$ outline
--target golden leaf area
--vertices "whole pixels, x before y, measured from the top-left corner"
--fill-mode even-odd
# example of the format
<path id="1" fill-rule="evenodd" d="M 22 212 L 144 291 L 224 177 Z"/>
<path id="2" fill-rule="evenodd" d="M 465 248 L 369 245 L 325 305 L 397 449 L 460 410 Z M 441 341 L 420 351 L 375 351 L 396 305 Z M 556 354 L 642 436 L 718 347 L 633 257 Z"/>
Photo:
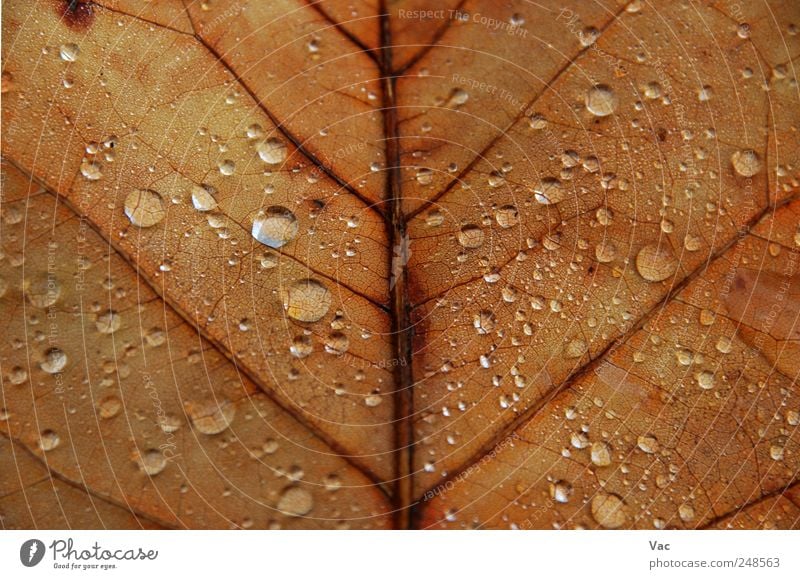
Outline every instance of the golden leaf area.
<path id="1" fill-rule="evenodd" d="M 2 245 L 0 277 L 0 446 L 0 519 L 3 528 L 613 528 L 800 528 L 800 197 L 799 4 L 795 1 L 588 1 L 254 0 L 7 0 L 2 9 Z"/>

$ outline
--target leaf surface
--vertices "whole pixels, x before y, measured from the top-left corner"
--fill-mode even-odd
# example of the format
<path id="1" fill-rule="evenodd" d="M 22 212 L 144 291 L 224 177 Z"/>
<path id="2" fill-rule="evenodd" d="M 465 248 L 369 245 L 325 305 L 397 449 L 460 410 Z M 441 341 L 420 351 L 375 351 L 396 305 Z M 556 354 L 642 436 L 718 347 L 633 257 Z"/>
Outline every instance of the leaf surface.
<path id="1" fill-rule="evenodd" d="M 3 246 L 2 321 L 9 330 L 2 344 L 3 518 L 5 526 L 148 527 L 637 527 L 796 527 L 800 287 L 798 215 L 798 7 L 792 2 L 765 4 L 598 2 L 497 3 L 486 0 L 363 2 L 38 1 L 3 6 Z"/>

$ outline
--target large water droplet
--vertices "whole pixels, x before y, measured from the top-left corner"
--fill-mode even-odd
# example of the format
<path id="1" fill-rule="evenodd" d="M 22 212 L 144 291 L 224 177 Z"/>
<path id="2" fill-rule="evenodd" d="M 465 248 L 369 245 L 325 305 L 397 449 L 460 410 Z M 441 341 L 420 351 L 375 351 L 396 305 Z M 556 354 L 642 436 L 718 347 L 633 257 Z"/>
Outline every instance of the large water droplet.
<path id="1" fill-rule="evenodd" d="M 189 402 L 186 405 L 186 411 L 194 427 L 203 434 L 212 435 L 220 433 L 227 429 L 233 421 L 236 411 L 236 407 L 234 403 L 225 399 L 213 399 L 206 402 L 199 403 Z"/>
<path id="2" fill-rule="evenodd" d="M 61 293 L 61 286 L 57 279 L 51 275 L 41 275 L 26 281 L 24 292 L 29 303 L 33 306 L 39 308 L 47 308 L 56 303 Z"/>
<path id="3" fill-rule="evenodd" d="M 314 505 L 312 495 L 306 490 L 298 486 L 290 486 L 284 490 L 278 502 L 277 506 L 278 510 L 287 515 L 293 517 L 299 517 L 305 515 L 311 511 Z"/>
<path id="4" fill-rule="evenodd" d="M 615 94 L 611 88 L 604 84 L 598 84 L 590 88 L 587 92 L 585 102 L 587 108 L 594 116 L 603 117 L 613 114 L 616 109 L 618 104 L 618 100 Z"/>
<path id="5" fill-rule="evenodd" d="M 256 145 L 256 150 L 261 160 L 269 164 L 277 164 L 283 162 L 287 156 L 287 147 L 281 140 L 272 137 Z"/>
<path id="6" fill-rule="evenodd" d="M 252 236 L 258 241 L 263 244 L 276 249 L 285 245 L 295 238 L 298 232 L 298 222 L 293 212 L 285 207 L 279 206 L 271 206 L 265 211 L 263 215 L 259 215 L 254 221 L 252 228 Z"/>
<path id="7" fill-rule="evenodd" d="M 204 185 L 194 185 L 191 192 L 192 202 L 195 209 L 202 212 L 212 211 L 217 208 L 218 204 L 213 194 L 213 190 L 210 186 Z"/>
<path id="8" fill-rule="evenodd" d="M 463 247 L 472 249 L 481 247 L 484 240 L 484 232 L 476 225 L 468 224 L 463 226 L 457 235 L 458 242 Z"/>
<path id="9" fill-rule="evenodd" d="M 609 446 L 604 442 L 596 442 L 592 444 L 591 451 L 591 459 L 593 464 L 600 467 L 609 466 L 611 463 L 611 456 Z"/>
<path id="10" fill-rule="evenodd" d="M 672 276 L 677 271 L 678 263 L 671 249 L 665 244 L 656 245 L 652 244 L 644 247 L 640 250 L 636 257 L 636 268 L 640 275 L 647 281 L 656 282 L 662 281 Z"/>
<path id="11" fill-rule="evenodd" d="M 564 200 L 566 194 L 561 183 L 558 179 L 551 177 L 547 177 L 542 180 L 540 184 L 534 188 L 534 196 L 537 202 L 544 205 L 556 204 Z"/>
<path id="12" fill-rule="evenodd" d="M 757 174 L 761 169 L 761 161 L 759 155 L 754 151 L 750 149 L 745 149 L 743 150 L 738 150 L 732 154 L 731 159 L 732 164 L 736 172 L 740 175 L 746 177 L 751 177 Z"/>
<path id="13" fill-rule="evenodd" d="M 162 197 L 157 192 L 146 189 L 137 189 L 130 192 L 125 200 L 124 207 L 124 211 L 126 215 L 134 225 L 144 228 L 153 226 L 163 220 L 166 214 Z"/>
<path id="14" fill-rule="evenodd" d="M 623 526 L 627 520 L 627 516 L 625 512 L 625 505 L 622 499 L 618 496 L 614 494 L 608 494 L 604 492 L 597 492 L 592 499 L 591 507 L 592 517 L 603 527 L 609 529 L 616 529 Z"/>
<path id="15" fill-rule="evenodd" d="M 331 296 L 329 290 L 321 283 L 312 279 L 300 279 L 282 290 L 284 308 L 290 318 L 302 322 L 315 322 L 322 318 L 329 310 L 331 303 Z"/>

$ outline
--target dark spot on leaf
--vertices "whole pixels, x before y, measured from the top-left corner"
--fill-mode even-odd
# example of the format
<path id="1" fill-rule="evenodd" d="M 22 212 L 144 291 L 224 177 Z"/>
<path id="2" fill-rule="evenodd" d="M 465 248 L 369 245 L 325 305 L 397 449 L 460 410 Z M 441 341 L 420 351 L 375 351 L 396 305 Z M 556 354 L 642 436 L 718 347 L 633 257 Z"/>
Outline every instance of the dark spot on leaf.
<path id="1" fill-rule="evenodd" d="M 657 137 L 660 142 L 664 142 L 666 140 L 667 134 L 667 130 L 662 127 L 657 129 Z"/>
<path id="2" fill-rule="evenodd" d="M 56 0 L 56 7 L 62 22 L 74 30 L 85 30 L 92 24 L 94 17 L 93 3 L 89 0 Z"/>

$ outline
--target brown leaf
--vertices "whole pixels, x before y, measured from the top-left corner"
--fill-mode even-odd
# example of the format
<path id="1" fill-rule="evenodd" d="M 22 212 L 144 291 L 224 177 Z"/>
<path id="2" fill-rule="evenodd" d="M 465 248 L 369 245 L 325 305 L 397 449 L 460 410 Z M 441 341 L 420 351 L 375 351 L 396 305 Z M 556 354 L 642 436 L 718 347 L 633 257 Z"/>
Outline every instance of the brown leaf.
<path id="1" fill-rule="evenodd" d="M 6 527 L 580 527 L 797 528 L 800 317 L 797 58 L 800 11 L 792 1 L 761 5 L 595 2 L 500 3 L 481 0 L 375 2 L 38 1 L 3 5 L 2 280 L 2 468 L 0 514 Z"/>

